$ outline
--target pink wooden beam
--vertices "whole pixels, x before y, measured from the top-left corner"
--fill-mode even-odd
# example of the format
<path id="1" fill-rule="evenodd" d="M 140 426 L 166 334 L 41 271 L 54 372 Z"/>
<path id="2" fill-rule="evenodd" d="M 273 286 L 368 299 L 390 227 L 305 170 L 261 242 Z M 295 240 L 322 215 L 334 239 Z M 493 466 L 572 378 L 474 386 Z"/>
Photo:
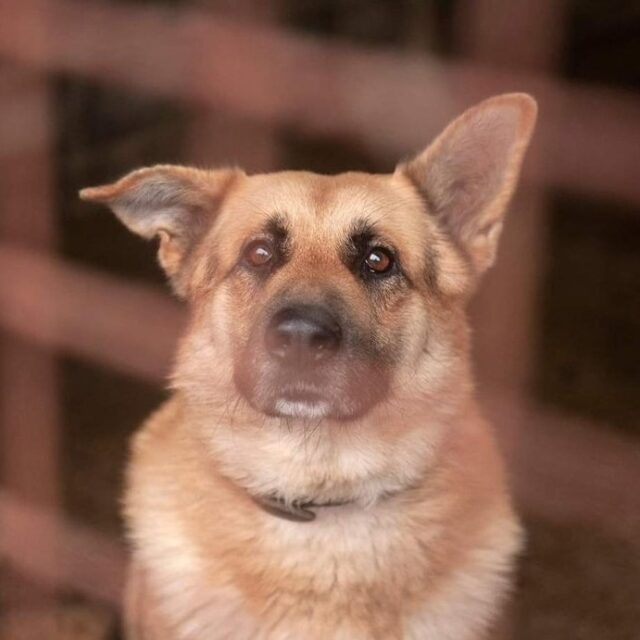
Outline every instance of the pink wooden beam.
<path id="1" fill-rule="evenodd" d="M 0 280 L 0 326 L 11 331 L 17 331 L 47 345 L 65 349 L 150 380 L 162 380 L 184 317 L 178 306 L 154 290 L 91 272 L 80 272 L 60 261 L 42 257 L 32 252 L 0 246 L 0 272 L 12 272 L 17 278 L 15 286 L 7 287 L 6 280 Z M 571 514 L 573 504 L 577 504 L 576 513 L 589 513 L 589 495 L 597 496 L 594 513 L 615 512 L 614 526 L 627 520 L 640 528 L 640 494 L 627 490 L 633 486 L 640 486 L 640 447 L 632 439 L 616 436 L 600 426 L 541 409 L 508 393 L 494 391 L 483 396 L 497 422 L 501 436 L 513 464 L 514 473 L 522 494 L 543 505 L 549 484 L 558 486 L 557 500 L 559 513 Z M 29 281 L 37 282 L 35 288 L 28 285 Z"/>
<path id="2" fill-rule="evenodd" d="M 205 105 L 192 111 L 186 136 L 186 155 L 188 162 L 201 166 L 237 165 L 249 172 L 264 172 L 277 170 L 280 166 L 281 147 L 277 129 L 269 122 L 237 117 L 235 113 Z M 272 22 L 278 10 L 279 1 L 264 2 L 260 0 L 198 0 L 197 5 L 211 11 L 233 11 L 233 16 L 239 16 L 256 24 Z M 195 49 L 200 49 L 200 43 L 194 42 Z"/>
<path id="3" fill-rule="evenodd" d="M 54 356 L 37 345 L 4 334 L 0 350 L 0 474 L 4 486 L 27 498 L 55 510 L 60 508 L 61 479 L 59 473 L 59 453 L 60 431 L 57 367 Z M 33 147 L 28 160 L 23 156 L 0 158 L 0 241 L 21 243 L 35 250 L 50 251 L 55 247 L 56 233 L 52 207 L 53 195 L 52 149 L 54 134 L 52 126 L 50 88 L 45 80 L 29 72 L 11 72 L 2 67 L 0 74 L 0 127 L 11 145 L 11 131 L 26 130 Z M 39 532 L 42 556 L 53 565 L 58 561 L 52 533 L 43 527 Z M 42 592 L 34 590 L 24 596 L 41 602 Z M 2 279 L 12 279 L 13 272 L 3 272 Z"/>
<path id="4" fill-rule="evenodd" d="M 494 391 L 481 398 L 495 424 L 508 460 L 517 501 L 526 511 L 559 521 L 585 524 L 640 544 L 640 492 L 636 491 L 640 484 L 640 445 L 635 439 L 618 434 L 601 425 L 543 408 L 512 394 Z"/>
<path id="5" fill-rule="evenodd" d="M 503 68 L 538 71 L 556 66 L 563 44 L 568 26 L 566 18 L 568 3 L 564 0 L 522 0 L 515 2 L 508 0 L 462 0 L 456 4 L 456 24 L 459 38 L 464 44 L 464 54 L 478 61 L 482 60 Z"/>
<path id="6" fill-rule="evenodd" d="M 12 493 L 0 489 L 0 556 L 7 559 L 12 566 L 42 585 L 53 588 L 71 587 L 86 595 L 119 607 L 125 571 L 126 555 L 122 545 L 91 530 L 69 522 L 61 517 L 59 512 L 31 503 Z M 56 556 L 52 557 L 49 550 L 55 544 Z"/>
<path id="7" fill-rule="evenodd" d="M 0 245 L 0 273 L 12 275 L 0 279 L 0 326 L 22 337 L 53 349 L 61 350 L 111 366 L 118 370 L 155 381 L 163 381 L 168 371 L 176 340 L 184 320 L 184 312 L 179 304 L 160 291 L 144 285 L 131 283 L 97 272 L 75 268 L 57 259 L 14 246 Z"/>
<path id="8" fill-rule="evenodd" d="M 474 345 L 481 383 L 530 390 L 535 353 L 536 324 L 539 320 L 537 301 L 546 244 L 546 207 L 547 197 L 541 184 L 537 188 L 522 188 L 511 206 L 501 243 L 499 259 L 488 275 L 472 305 L 475 333 Z M 493 64 L 513 72 L 550 70 L 557 57 L 566 27 L 567 3 L 563 0 L 463 0 L 457 7 L 456 33 L 460 50 L 478 63 Z"/>
<path id="9" fill-rule="evenodd" d="M 61 71 L 168 97 L 214 106 L 244 117 L 313 134 L 348 136 L 384 158 L 399 156 L 422 146 L 457 112 L 490 94 L 521 89 L 536 94 L 542 106 L 538 140 L 539 162 L 527 164 L 531 177 L 540 182 L 640 202 L 640 182 L 632 169 L 638 165 L 640 142 L 640 102 L 634 95 L 594 86 L 574 86 L 539 74 L 501 70 L 472 63 L 450 62 L 413 54 L 368 49 L 308 37 L 273 27 L 233 21 L 195 8 L 177 9 L 146 7 L 81 0 L 0 0 L 0 56 L 48 72 Z M 42 28 L 43 11 L 48 17 L 47 29 Z"/>

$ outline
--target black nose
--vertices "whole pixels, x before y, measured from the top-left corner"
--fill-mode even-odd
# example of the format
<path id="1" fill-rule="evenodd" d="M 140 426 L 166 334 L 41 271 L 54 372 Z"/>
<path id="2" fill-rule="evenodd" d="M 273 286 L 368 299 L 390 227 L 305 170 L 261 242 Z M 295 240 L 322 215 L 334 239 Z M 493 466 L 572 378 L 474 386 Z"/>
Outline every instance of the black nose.
<path id="1" fill-rule="evenodd" d="M 288 364 L 310 364 L 331 358 L 338 351 L 341 340 L 341 330 L 340 325 L 330 311 L 321 306 L 313 305 L 298 305 L 285 308 L 275 314 L 268 325 L 266 335 L 266 345 L 270 354 Z"/>

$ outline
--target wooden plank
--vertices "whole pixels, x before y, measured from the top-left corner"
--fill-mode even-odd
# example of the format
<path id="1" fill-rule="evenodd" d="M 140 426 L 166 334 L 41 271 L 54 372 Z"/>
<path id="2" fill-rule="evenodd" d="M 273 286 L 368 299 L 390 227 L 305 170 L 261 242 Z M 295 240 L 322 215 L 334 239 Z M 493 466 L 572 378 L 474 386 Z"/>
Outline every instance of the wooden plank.
<path id="1" fill-rule="evenodd" d="M 636 439 L 616 433 L 606 427 L 537 406 L 509 393 L 495 391 L 482 396 L 483 404 L 496 427 L 510 468 L 515 496 L 522 510 L 561 522 L 588 525 L 606 533 L 620 536 L 640 546 L 640 492 L 636 491 L 640 484 L 640 443 Z"/>
<path id="2" fill-rule="evenodd" d="M 562 49 L 566 27 L 566 12 L 569 4 L 564 0 L 522 0 L 515 2 L 508 0 L 460 0 L 456 6 L 456 21 L 458 37 L 464 44 L 463 53 L 477 61 L 514 70 L 549 70 L 555 67 Z"/>
<path id="3" fill-rule="evenodd" d="M 279 166 L 281 150 L 278 137 L 279 132 L 268 122 L 261 122 L 216 108 L 210 105 L 201 105 L 192 109 L 185 143 L 188 162 L 197 166 L 239 166 L 251 173 L 260 173 L 277 170 Z M 274 0 L 268 3 L 257 0 L 198 0 L 197 5 L 207 9 L 215 16 L 215 11 L 224 11 L 232 15 L 257 24 L 266 24 L 273 20 L 280 3 Z"/>
<path id="4" fill-rule="evenodd" d="M 32 501 L 45 505 L 52 510 L 59 509 L 61 500 L 61 480 L 58 469 L 60 440 L 59 398 L 56 362 L 52 354 L 18 338 L 5 338 L 0 345 L 0 475 L 5 486 Z M 53 207 L 53 180 L 52 149 L 53 145 L 52 106 L 50 87 L 46 81 L 25 71 L 19 72 L 0 69 L 0 126 L 4 134 L 16 127 L 19 119 L 21 129 L 27 132 L 34 147 L 27 161 L 24 157 L 0 157 L 0 240 L 21 243 L 34 249 L 48 251 L 55 245 L 56 235 Z M 56 539 L 50 530 L 43 528 L 39 531 L 41 555 L 53 566 L 57 561 Z M 27 590 L 25 586 L 23 596 L 41 604 L 48 597 L 40 590 Z M 3 278 L 11 278 L 11 272 L 3 272 Z M 7 134 L 7 142 L 11 144 L 11 136 Z M 11 606 L 9 599 L 4 605 Z"/>
<path id="5" fill-rule="evenodd" d="M 165 380 L 173 353 L 175 342 L 185 319 L 183 308 L 166 294 L 144 285 L 128 282 L 97 272 L 78 269 L 60 260 L 24 249 L 0 244 L 0 272 L 6 275 L 0 281 L 0 326 L 22 337 L 52 349 L 60 350 L 96 361 L 120 371 L 158 382 Z"/>
<path id="6" fill-rule="evenodd" d="M 157 292 L 138 285 L 127 284 L 100 274 L 78 273 L 63 263 L 41 257 L 34 253 L 0 246 L 0 270 L 24 274 L 24 278 L 8 289 L 0 284 L 0 326 L 27 334 L 38 342 L 65 349 L 150 380 L 161 380 L 166 370 L 183 317 L 180 309 Z M 594 509 L 596 513 L 615 512 L 611 524 L 615 527 L 631 518 L 636 527 L 640 522 L 640 509 L 633 508 L 640 495 L 627 489 L 640 484 L 640 448 L 634 439 L 615 436 L 603 427 L 537 408 L 503 390 L 482 395 L 497 423 L 519 484 L 526 488 L 529 482 L 540 488 L 531 491 L 532 500 L 543 502 L 550 486 L 564 487 L 558 497 L 559 511 L 571 512 L 571 503 L 579 503 L 579 512 L 589 513 L 589 496 L 601 497 Z M 34 295 L 35 301 L 30 302 L 15 295 L 33 278 L 42 281 L 38 288 L 28 290 L 27 297 Z M 45 290 L 66 292 L 64 299 L 42 295 Z M 96 316 L 103 319 L 97 328 L 88 331 L 83 327 L 92 325 Z M 12 306 L 19 312 L 8 315 L 5 310 Z M 28 308 L 27 323 L 21 320 Z"/>
<path id="7" fill-rule="evenodd" d="M 497 264 L 489 273 L 472 305 L 473 325 L 475 329 L 474 345 L 480 378 L 483 384 L 526 391 L 530 388 L 535 350 L 538 290 L 546 244 L 546 196 L 541 186 L 521 189 L 511 206 L 502 238 Z M 549 71 L 556 59 L 564 32 L 566 3 L 559 0 L 463 0 L 457 8 L 457 35 L 461 50 L 480 64 L 495 65 L 515 73 L 530 70 Z"/>
<path id="8" fill-rule="evenodd" d="M 98 600 L 119 606 L 125 573 L 126 555 L 122 545 L 93 531 L 62 519 L 59 512 L 29 502 L 20 497 L 5 490 L 0 490 L 0 555 L 14 567 L 37 582 L 53 588 L 70 587 Z M 47 541 L 43 540 L 43 531 L 56 542 L 57 556 L 53 559 L 48 551 Z"/>
<path id="9" fill-rule="evenodd" d="M 544 196 L 536 190 L 524 188 L 520 191 L 510 206 L 495 265 L 485 276 L 475 297 L 470 306 L 471 323 L 474 333 L 472 344 L 480 388 L 490 388 L 498 387 L 521 391 L 530 389 L 535 354 L 538 316 L 537 296 L 546 243 L 545 209 L 546 203 Z"/>
<path id="10" fill-rule="evenodd" d="M 632 94 L 602 88 L 570 85 L 538 74 L 495 69 L 472 63 L 445 61 L 414 54 L 360 48 L 336 42 L 327 42 L 272 27 L 238 22 L 195 8 L 175 9 L 71 0 L 53 0 L 44 7 L 41 0 L 0 1 L 0 56 L 45 71 L 65 72 L 173 98 L 209 105 L 277 126 L 289 126 L 306 133 L 348 137 L 385 159 L 419 149 L 458 111 L 491 94 L 522 89 L 537 95 L 542 107 L 537 146 L 541 160 L 526 164 L 530 177 L 538 182 L 640 202 L 640 182 L 629 167 L 636 167 L 640 158 L 640 101 Z M 46 33 L 42 33 L 41 15 L 46 9 L 50 24 Z"/>
<path id="11" fill-rule="evenodd" d="M 0 286 L 0 325 L 7 329 L 28 332 L 33 339 L 60 348 L 67 348 L 151 380 L 161 379 L 168 363 L 182 318 L 179 308 L 155 291 L 92 273 L 75 273 L 71 267 L 26 251 L 0 247 L 0 270 L 4 272 L 9 268 L 26 276 L 14 287 L 19 290 L 31 278 L 41 279 L 42 270 L 48 274 L 40 289 L 30 290 L 37 300 L 25 328 L 20 323 L 20 314 L 8 317 L 4 310 L 13 305 L 24 311 L 27 302 L 11 298 L 13 291 Z M 640 509 L 634 507 L 640 495 L 626 489 L 640 485 L 640 446 L 634 439 L 615 436 L 603 427 L 537 408 L 503 391 L 483 397 L 500 427 L 501 436 L 512 461 L 514 472 L 525 487 L 530 473 L 535 473 L 535 481 L 540 488 L 530 494 L 544 498 L 549 484 L 564 488 L 566 495 L 560 502 L 569 514 L 571 502 L 579 502 L 583 511 L 588 512 L 589 496 L 601 496 L 599 510 L 611 509 L 616 512 L 614 525 L 630 518 L 640 524 Z M 65 291 L 65 300 L 41 296 L 43 290 Z M 104 318 L 100 326 L 88 333 L 81 327 L 93 324 L 94 317 Z M 153 364 L 142 362 L 154 349 Z M 572 487 L 581 490 L 576 498 L 572 498 Z M 138 344 L 150 334 L 154 334 L 149 341 Z M 64 313 L 60 313 L 60 307 L 69 309 Z M 118 347 L 122 340 L 127 348 Z"/>

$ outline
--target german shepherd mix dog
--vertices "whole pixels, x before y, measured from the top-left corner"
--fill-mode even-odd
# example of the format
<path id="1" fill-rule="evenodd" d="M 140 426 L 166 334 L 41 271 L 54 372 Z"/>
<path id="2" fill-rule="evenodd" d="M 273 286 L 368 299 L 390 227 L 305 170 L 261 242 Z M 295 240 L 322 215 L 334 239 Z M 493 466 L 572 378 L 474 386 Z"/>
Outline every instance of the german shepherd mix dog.
<path id="1" fill-rule="evenodd" d="M 189 302 L 190 322 L 180 344 L 172 382 L 173 396 L 149 419 L 134 441 L 125 504 L 133 555 L 126 602 L 128 638 L 151 640 L 458 640 L 494 638 L 522 537 L 492 433 L 474 401 L 465 306 L 482 273 L 493 263 L 506 205 L 514 189 L 536 117 L 536 102 L 525 94 L 511 94 L 488 99 L 459 117 L 424 151 L 388 175 L 352 173 L 330 176 L 295 171 L 251 176 L 236 168 L 204 170 L 161 165 L 136 171 L 113 184 L 81 191 L 83 199 L 108 204 L 127 227 L 146 238 L 159 237 L 159 259 L 177 293 Z"/>

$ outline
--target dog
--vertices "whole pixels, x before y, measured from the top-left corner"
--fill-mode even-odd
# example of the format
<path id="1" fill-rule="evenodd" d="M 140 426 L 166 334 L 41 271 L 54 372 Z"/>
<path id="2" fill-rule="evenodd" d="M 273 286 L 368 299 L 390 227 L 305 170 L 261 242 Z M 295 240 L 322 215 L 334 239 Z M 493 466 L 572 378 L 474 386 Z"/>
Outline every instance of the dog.
<path id="1" fill-rule="evenodd" d="M 474 399 L 466 305 L 483 272 L 493 263 L 504 218 L 536 120 L 537 103 L 527 94 L 509 94 L 487 99 L 453 121 L 425 150 L 388 174 L 283 172 L 250 176 L 235 167 L 210 170 L 164 165 L 136 170 L 113 184 L 81 190 L 82 199 L 107 204 L 130 230 L 146 238 L 159 238 L 158 258 L 176 293 L 187 301 L 190 321 L 179 346 L 171 383 L 172 395 L 134 437 L 127 477 L 125 516 L 133 552 L 126 597 L 127 638 L 138 640 L 471 640 L 493 638 L 511 587 L 514 563 L 522 544 L 522 531 L 511 503 L 503 466 L 493 435 Z"/>

